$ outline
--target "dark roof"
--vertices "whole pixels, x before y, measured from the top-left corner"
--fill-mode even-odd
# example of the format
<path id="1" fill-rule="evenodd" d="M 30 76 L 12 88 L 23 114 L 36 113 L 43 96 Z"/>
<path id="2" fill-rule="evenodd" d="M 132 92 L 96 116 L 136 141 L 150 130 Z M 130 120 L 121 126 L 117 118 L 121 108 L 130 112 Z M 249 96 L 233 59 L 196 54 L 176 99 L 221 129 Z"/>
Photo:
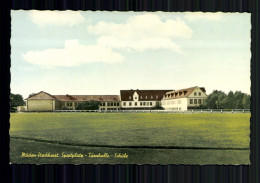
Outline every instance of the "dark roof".
<path id="1" fill-rule="evenodd" d="M 61 101 L 76 101 L 74 102 L 79 101 L 77 102 L 84 101 L 88 101 L 92 100 L 99 101 L 120 101 L 120 96 L 118 95 L 51 95 L 54 97 L 58 100 Z"/>
<path id="2" fill-rule="evenodd" d="M 193 89 L 200 88 L 205 94 L 206 92 L 206 91 L 204 87 L 200 87 L 196 86 L 194 87 L 183 89 L 171 91 L 166 93 L 164 98 L 162 99 L 166 99 L 181 98 L 187 97 L 195 90 Z"/>
<path id="3" fill-rule="evenodd" d="M 120 90 L 121 101 L 133 101 L 133 96 L 136 91 L 139 96 L 139 101 L 160 101 L 166 93 L 173 90 Z M 128 98 L 131 97 L 131 99 Z"/>

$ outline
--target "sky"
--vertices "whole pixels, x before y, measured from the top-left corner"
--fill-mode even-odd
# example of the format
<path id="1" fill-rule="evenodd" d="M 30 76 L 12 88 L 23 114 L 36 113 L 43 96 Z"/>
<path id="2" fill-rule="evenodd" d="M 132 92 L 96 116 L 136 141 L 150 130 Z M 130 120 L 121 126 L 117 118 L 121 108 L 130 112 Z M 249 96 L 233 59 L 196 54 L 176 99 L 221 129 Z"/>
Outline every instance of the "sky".
<path id="1" fill-rule="evenodd" d="M 177 90 L 195 86 L 204 87 L 209 95 L 213 90 L 221 90 L 227 93 L 231 91 L 240 91 L 250 94 L 250 61 L 251 57 L 250 44 L 251 21 L 249 13 L 206 13 L 198 12 L 194 13 L 188 12 L 181 13 L 171 12 L 125 12 L 61 11 L 11 10 L 11 93 L 20 94 L 26 99 L 30 94 L 44 91 L 54 95 L 64 95 L 68 94 L 75 95 L 119 95 L 121 89 L 172 89 Z"/>

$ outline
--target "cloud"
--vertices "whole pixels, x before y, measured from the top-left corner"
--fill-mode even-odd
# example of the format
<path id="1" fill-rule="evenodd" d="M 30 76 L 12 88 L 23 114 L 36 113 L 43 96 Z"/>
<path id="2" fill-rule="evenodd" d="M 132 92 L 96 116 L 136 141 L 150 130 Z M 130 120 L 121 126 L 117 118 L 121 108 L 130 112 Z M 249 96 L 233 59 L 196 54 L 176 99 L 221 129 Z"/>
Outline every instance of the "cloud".
<path id="1" fill-rule="evenodd" d="M 158 15 L 148 13 L 141 15 L 133 16 L 128 19 L 126 23 L 121 24 L 104 22 L 103 21 L 99 22 L 95 25 L 88 26 L 87 31 L 98 36 L 97 42 L 99 45 L 108 46 L 113 48 L 117 48 L 130 49 L 138 51 L 142 51 L 150 49 L 152 50 L 159 49 L 167 49 L 172 50 L 177 52 L 181 52 L 180 47 L 174 43 L 173 39 L 188 39 L 192 36 L 193 32 L 185 23 L 185 22 L 178 18 L 176 19 L 167 19 L 166 21 L 162 21 Z"/>
<path id="2" fill-rule="evenodd" d="M 29 51 L 21 56 L 26 61 L 33 64 L 45 66 L 64 66 L 68 67 L 73 66 L 77 66 L 84 63 L 102 62 L 105 63 L 117 63 L 121 62 L 124 58 L 123 56 L 118 53 L 115 52 L 110 48 L 98 45 L 90 45 L 92 46 L 80 45 L 77 40 L 69 40 L 65 41 L 65 47 L 62 49 L 58 49 L 54 48 L 48 49 L 41 51 Z"/>
<path id="3" fill-rule="evenodd" d="M 49 25 L 56 26 L 54 25 L 58 26 L 62 25 L 63 26 L 73 26 L 80 23 L 84 22 L 84 17 L 77 11 L 42 11 L 33 10 L 29 11 L 29 16 L 34 24 L 35 24 L 41 27 Z"/>
<path id="4" fill-rule="evenodd" d="M 187 12 L 185 16 L 183 17 L 189 21 L 199 21 L 197 20 L 204 21 L 218 21 L 222 19 L 223 13 L 219 12 L 215 13 L 211 13 L 195 12 Z"/>

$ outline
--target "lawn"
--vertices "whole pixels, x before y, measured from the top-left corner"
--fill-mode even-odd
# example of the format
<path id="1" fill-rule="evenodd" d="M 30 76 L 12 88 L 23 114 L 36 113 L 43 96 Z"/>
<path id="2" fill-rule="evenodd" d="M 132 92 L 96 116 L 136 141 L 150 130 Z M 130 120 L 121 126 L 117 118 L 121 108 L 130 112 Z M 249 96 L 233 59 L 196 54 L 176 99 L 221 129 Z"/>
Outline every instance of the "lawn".
<path id="1" fill-rule="evenodd" d="M 11 139 L 10 146 L 10 157 L 12 163 L 22 163 L 26 162 L 35 163 L 130 163 L 175 164 L 249 164 L 250 124 L 250 114 L 237 113 L 233 114 L 226 113 L 220 114 L 209 113 L 183 114 L 159 113 L 113 113 L 109 114 L 105 113 L 12 113 L 10 121 L 10 135 Z M 89 152 L 97 153 L 128 153 L 128 158 L 78 158 L 25 158 L 21 157 L 21 152 L 35 153 L 40 152 L 63 153 L 61 152 L 89 154 Z"/>

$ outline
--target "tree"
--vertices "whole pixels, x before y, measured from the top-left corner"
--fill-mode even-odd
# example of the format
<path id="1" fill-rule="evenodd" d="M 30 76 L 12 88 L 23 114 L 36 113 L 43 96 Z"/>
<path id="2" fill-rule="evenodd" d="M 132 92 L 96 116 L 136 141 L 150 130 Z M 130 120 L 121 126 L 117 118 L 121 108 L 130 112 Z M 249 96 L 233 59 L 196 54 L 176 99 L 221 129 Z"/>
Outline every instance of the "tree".
<path id="1" fill-rule="evenodd" d="M 211 109 L 223 109 L 225 107 L 225 103 L 226 95 L 224 92 L 216 90 L 214 90 L 208 97 L 205 102 L 204 105 L 206 108 Z"/>
<path id="2" fill-rule="evenodd" d="M 234 105 L 235 103 L 234 108 L 237 109 L 243 109 L 243 103 L 242 103 L 244 95 L 242 92 L 238 91 L 237 90 L 234 94 Z"/>
<path id="3" fill-rule="evenodd" d="M 76 110 L 95 110 L 99 109 L 100 102 L 92 100 L 91 101 L 81 102 L 83 103 L 78 103 L 77 107 L 76 105 Z"/>
<path id="4" fill-rule="evenodd" d="M 234 105 L 235 107 L 234 102 L 234 95 L 233 91 L 230 91 L 227 96 L 226 99 L 226 104 L 225 108 L 228 109 L 234 109 L 235 108 Z"/>
<path id="5" fill-rule="evenodd" d="M 243 109 L 250 109 L 250 95 L 246 94 L 245 94 L 242 101 Z"/>
<path id="6" fill-rule="evenodd" d="M 29 98 L 36 94 L 37 93 L 31 93 L 28 98 Z"/>
<path id="7" fill-rule="evenodd" d="M 223 92 L 222 91 L 214 90 L 208 97 L 205 101 L 205 103 L 201 106 L 200 106 L 201 108 L 216 109 L 250 109 L 250 95 L 243 93 L 240 91 L 236 91 L 235 93 L 232 91 L 230 91 L 227 95 Z"/>
<path id="8" fill-rule="evenodd" d="M 22 106 L 26 104 L 25 103 L 23 99 L 22 95 L 18 94 L 12 94 L 11 92 L 10 97 L 10 111 L 16 111 L 16 107 L 18 106 Z"/>

